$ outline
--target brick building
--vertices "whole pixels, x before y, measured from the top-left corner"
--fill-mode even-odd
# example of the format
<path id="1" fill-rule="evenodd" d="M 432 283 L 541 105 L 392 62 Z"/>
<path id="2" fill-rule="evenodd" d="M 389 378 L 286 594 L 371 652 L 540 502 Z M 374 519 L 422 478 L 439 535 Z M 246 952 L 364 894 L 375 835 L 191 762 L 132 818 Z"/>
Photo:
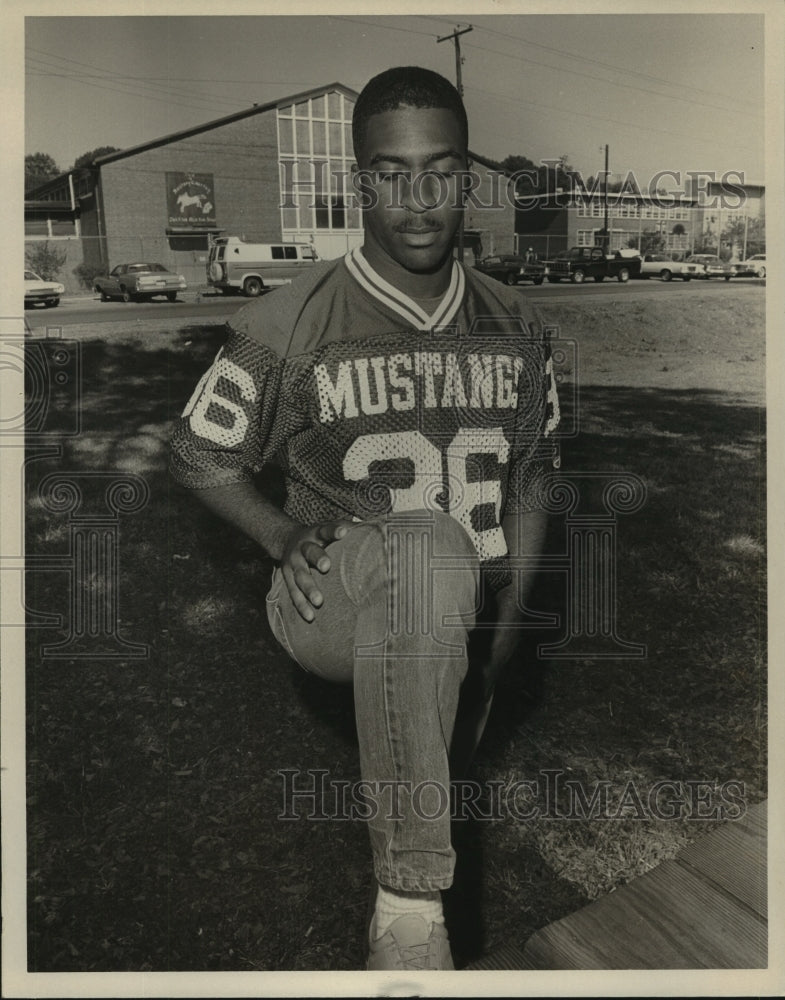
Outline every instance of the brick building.
<path id="1" fill-rule="evenodd" d="M 633 247 L 640 249 L 647 236 L 654 234 L 664 238 L 666 253 L 689 254 L 701 230 L 701 211 L 697 202 L 682 195 L 657 199 L 641 195 L 609 193 L 607 210 L 609 235 L 608 245 L 611 251 Z M 602 244 L 606 210 L 603 195 L 586 196 L 558 193 L 537 200 L 535 205 L 518 208 L 516 214 L 516 247 L 520 253 L 531 247 L 543 258 L 573 246 L 593 246 Z"/>
<path id="2" fill-rule="evenodd" d="M 92 168 L 68 172 L 30 192 L 26 208 L 26 242 L 45 239 L 71 245 L 61 277 L 70 292 L 79 288 L 73 269 L 80 262 L 102 268 L 133 260 L 154 260 L 185 276 L 190 285 L 203 284 L 210 237 L 233 234 L 251 242 L 311 242 L 321 257 L 336 258 L 362 241 L 361 213 L 351 182 L 352 160 L 351 119 L 357 93 L 338 82 L 258 106 L 97 158 Z M 482 179 L 466 220 L 466 257 L 470 263 L 479 253 L 512 252 L 514 240 L 514 211 L 510 197 L 488 208 L 477 207 L 491 202 L 491 188 L 508 187 L 507 179 L 484 168 Z"/>

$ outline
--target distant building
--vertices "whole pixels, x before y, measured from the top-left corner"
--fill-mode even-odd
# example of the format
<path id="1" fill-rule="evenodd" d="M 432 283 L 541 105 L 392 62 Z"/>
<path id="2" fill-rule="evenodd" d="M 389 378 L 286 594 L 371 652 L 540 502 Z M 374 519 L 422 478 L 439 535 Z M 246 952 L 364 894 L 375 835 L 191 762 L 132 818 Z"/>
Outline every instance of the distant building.
<path id="1" fill-rule="evenodd" d="M 98 158 L 90 171 L 74 171 L 53 180 L 29 193 L 36 203 L 51 201 L 53 208 L 71 204 L 73 236 L 82 236 L 85 263 L 110 264 L 133 260 L 157 260 L 184 274 L 191 283 L 204 281 L 204 268 L 210 237 L 224 233 L 259 242 L 312 242 L 321 256 L 336 257 L 361 241 L 360 211 L 349 180 L 352 161 L 351 118 L 357 93 L 337 83 L 242 111 Z M 44 236 L 51 219 L 41 210 L 26 212 L 26 236 Z"/>
<path id="2" fill-rule="evenodd" d="M 50 239 L 69 252 L 61 277 L 70 291 L 78 288 L 73 270 L 80 262 L 100 268 L 135 260 L 154 260 L 185 275 L 190 284 L 203 284 L 209 241 L 216 235 L 235 235 L 252 242 L 310 242 L 322 258 L 336 258 L 362 241 L 361 211 L 350 178 L 354 159 L 350 123 L 357 93 L 337 82 L 249 109 L 97 158 L 92 168 L 71 171 L 29 192 L 25 207 L 25 241 Z M 501 207 L 473 208 L 467 214 L 464 245 L 467 263 L 485 253 L 512 252 L 514 241 L 514 210 L 509 196 Z M 490 201 L 490 188 L 509 185 L 505 176 L 486 170 L 476 196 L 485 203 Z"/>
<path id="3" fill-rule="evenodd" d="M 723 257 L 746 257 L 748 238 L 756 237 L 765 241 L 765 186 L 761 184 L 725 180 L 703 182 L 701 192 L 696 192 L 701 209 L 701 229 L 705 237 Z"/>
<path id="4" fill-rule="evenodd" d="M 543 258 L 573 246 L 594 246 L 603 244 L 606 207 L 603 194 L 575 194 L 561 192 L 543 197 L 530 196 L 529 201 L 535 203 L 516 209 L 516 243 L 518 252 L 523 253 L 530 246 Z M 678 194 L 654 197 L 609 192 L 607 209 L 609 235 L 608 246 L 610 251 L 628 248 L 640 249 L 651 236 L 662 238 L 665 252 L 683 254 L 691 252 L 696 237 L 700 232 L 700 211 L 694 201 Z"/>
<path id="5" fill-rule="evenodd" d="M 609 249 L 640 248 L 656 236 L 661 242 L 664 252 L 679 255 L 688 254 L 698 247 L 727 256 L 744 254 L 745 234 L 753 222 L 765 222 L 765 189 L 763 185 L 727 181 L 707 182 L 703 180 L 698 190 L 687 185 L 686 191 L 663 192 L 656 196 L 609 192 L 607 196 L 608 208 Z M 516 212 L 516 250 L 521 254 L 531 247 L 543 258 L 569 247 L 601 245 L 604 237 L 605 203 L 603 192 L 565 192 L 539 196 L 532 195 L 520 202 Z M 759 234 L 763 228 L 758 225 L 754 232 Z M 723 237 L 718 248 L 718 234 Z"/>

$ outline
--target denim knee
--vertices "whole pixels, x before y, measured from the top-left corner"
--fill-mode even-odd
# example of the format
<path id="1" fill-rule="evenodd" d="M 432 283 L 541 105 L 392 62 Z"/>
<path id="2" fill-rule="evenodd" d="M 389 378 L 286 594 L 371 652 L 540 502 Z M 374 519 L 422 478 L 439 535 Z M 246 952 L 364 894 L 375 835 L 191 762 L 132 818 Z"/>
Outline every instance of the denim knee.
<path id="1" fill-rule="evenodd" d="M 467 532 L 455 518 L 442 512 L 427 510 L 417 510 L 389 515 L 385 523 L 388 550 L 391 538 L 396 532 L 406 536 L 406 544 L 419 550 L 419 557 L 428 562 L 427 575 L 430 584 L 429 593 L 433 595 L 435 606 L 441 606 L 446 613 L 469 615 L 475 612 L 480 577 L 479 560 L 474 546 Z M 388 559 L 388 567 L 396 564 L 395 559 Z"/>
<path id="2" fill-rule="evenodd" d="M 341 569 L 344 586 L 357 605 L 383 599 L 395 604 L 394 597 L 407 593 L 409 601 L 427 602 L 434 613 L 433 619 L 440 626 L 447 615 L 457 624 L 456 616 L 473 625 L 479 588 L 479 561 L 473 543 L 462 525 L 450 515 L 429 510 L 414 510 L 388 514 L 359 525 L 350 532 L 351 544 L 344 547 Z"/>

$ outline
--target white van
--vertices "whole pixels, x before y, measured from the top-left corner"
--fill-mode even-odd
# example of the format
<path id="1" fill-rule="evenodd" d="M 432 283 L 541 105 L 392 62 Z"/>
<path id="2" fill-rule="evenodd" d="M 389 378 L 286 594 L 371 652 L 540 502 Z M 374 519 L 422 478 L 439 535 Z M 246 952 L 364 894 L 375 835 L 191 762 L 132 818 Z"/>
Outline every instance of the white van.
<path id="1" fill-rule="evenodd" d="M 227 294 L 238 291 L 247 296 L 256 297 L 266 288 L 288 283 L 306 268 L 310 267 L 319 257 L 312 245 L 291 243 L 269 244 L 246 243 L 237 236 L 215 238 L 210 247 L 207 266 L 207 282 Z"/>

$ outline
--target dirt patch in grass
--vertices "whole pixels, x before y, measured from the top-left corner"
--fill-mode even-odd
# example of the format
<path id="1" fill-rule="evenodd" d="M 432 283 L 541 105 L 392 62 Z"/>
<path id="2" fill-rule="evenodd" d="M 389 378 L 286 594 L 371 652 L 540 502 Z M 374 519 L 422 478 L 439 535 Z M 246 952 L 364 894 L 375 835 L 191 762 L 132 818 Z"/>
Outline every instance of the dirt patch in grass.
<path id="1" fill-rule="evenodd" d="M 149 486 L 149 502 L 120 519 L 118 614 L 121 638 L 147 647 L 142 659 L 51 659 L 42 649 L 64 638 L 70 614 L 67 583 L 61 572 L 31 572 L 27 595 L 30 611 L 63 616 L 64 626 L 28 629 L 27 689 L 28 717 L 29 958 L 31 971 L 361 969 L 365 905 L 371 877 L 367 832 L 359 821 L 280 819 L 287 770 L 305 787 L 309 768 L 328 768 L 331 780 L 359 779 L 350 690 L 316 682 L 288 661 L 269 634 L 263 602 L 272 566 L 252 545 L 199 507 L 169 480 L 165 466 L 168 431 L 225 334 L 220 323 L 164 329 L 147 322 L 83 330 L 82 433 L 61 440 L 61 457 L 32 456 L 27 469 L 27 552 L 54 556 L 68 550 L 69 520 L 46 510 L 37 489 L 48 473 L 136 473 Z M 698 289 L 689 298 L 543 304 L 544 311 L 578 347 L 578 364 L 560 364 L 565 419 L 577 432 L 562 442 L 564 474 L 634 473 L 646 486 L 642 510 L 617 517 L 617 637 L 645 647 L 645 656 L 607 659 L 590 651 L 566 659 L 537 654 L 540 644 L 556 644 L 564 629 L 531 629 L 518 662 L 503 678 L 473 776 L 483 788 L 482 815 L 455 824 L 460 873 L 446 903 L 456 952 L 465 960 L 514 936 L 520 943 L 534 930 L 640 874 L 765 793 L 765 495 L 763 385 L 763 300 L 741 291 L 711 297 Z M 565 619 L 565 574 L 543 572 L 533 609 Z M 548 551 L 566 552 L 566 518 L 552 518 Z M 488 813 L 492 783 L 519 791 L 497 814 Z M 83 478 L 84 503 L 104 504 L 103 481 Z M 692 809 L 696 786 L 712 807 L 701 817 Z M 54 417 L 68 427 L 68 398 L 63 396 Z"/>
<path id="2" fill-rule="evenodd" d="M 542 304 L 542 310 L 559 328 L 558 336 L 574 339 L 578 345 L 577 381 L 584 386 L 629 386 L 650 388 L 711 390 L 730 394 L 751 403 L 763 404 L 765 388 L 765 307 L 763 295 L 748 294 L 758 290 L 746 289 L 720 296 L 698 290 L 672 300 L 662 295 L 637 301 L 630 300 Z"/>

